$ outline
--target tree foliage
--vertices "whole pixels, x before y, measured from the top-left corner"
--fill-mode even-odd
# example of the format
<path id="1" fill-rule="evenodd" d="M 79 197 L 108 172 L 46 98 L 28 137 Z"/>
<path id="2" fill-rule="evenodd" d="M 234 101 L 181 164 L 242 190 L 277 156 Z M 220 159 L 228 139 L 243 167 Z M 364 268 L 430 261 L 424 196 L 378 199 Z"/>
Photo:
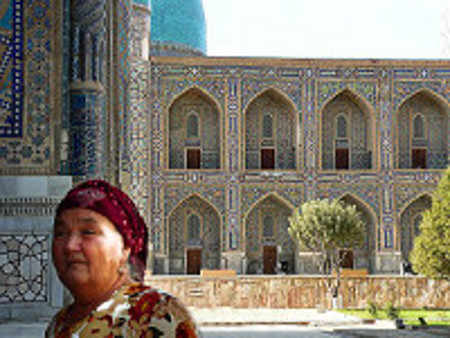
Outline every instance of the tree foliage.
<path id="1" fill-rule="evenodd" d="M 422 221 L 420 225 L 420 234 L 414 239 L 414 246 L 410 256 L 413 267 L 415 271 L 428 277 L 438 279 L 442 278 L 446 279 L 450 279 L 450 167 L 444 174 L 436 190 L 434 191 L 431 209 L 424 212 Z"/>
<path id="2" fill-rule="evenodd" d="M 329 281 L 329 286 L 334 288 L 333 292 L 336 296 L 338 292 L 340 273 L 340 268 L 345 255 L 342 254 L 343 250 L 353 249 L 361 246 L 364 240 L 364 225 L 354 205 L 348 205 L 338 200 L 332 200 L 324 199 L 310 201 L 303 204 L 300 211 L 296 210 L 289 219 L 290 226 L 288 230 L 291 237 L 298 243 L 300 247 L 306 248 L 313 252 L 320 253 L 320 257 L 317 261 L 320 269 L 324 275 L 330 276 L 333 271 L 337 272 L 337 278 L 334 287 Z"/>

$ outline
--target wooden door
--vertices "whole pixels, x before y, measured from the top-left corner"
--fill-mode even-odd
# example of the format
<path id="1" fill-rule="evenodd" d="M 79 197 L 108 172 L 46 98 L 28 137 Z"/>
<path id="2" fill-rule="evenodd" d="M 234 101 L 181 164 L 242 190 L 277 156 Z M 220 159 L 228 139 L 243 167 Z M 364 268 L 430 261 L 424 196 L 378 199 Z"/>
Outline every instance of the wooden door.
<path id="1" fill-rule="evenodd" d="M 277 255 L 277 251 L 276 246 L 264 246 L 263 251 L 263 273 L 266 274 L 275 274 L 276 272 Z"/>
<path id="2" fill-rule="evenodd" d="M 187 266 L 186 270 L 187 274 L 200 274 L 200 272 L 202 264 L 202 249 L 188 249 L 187 252 Z"/>
<path id="3" fill-rule="evenodd" d="M 412 168 L 415 169 L 423 169 L 427 168 L 426 153 L 426 149 L 422 148 L 413 148 L 412 151 Z"/>
<path id="4" fill-rule="evenodd" d="M 341 250 L 340 253 L 340 257 L 342 260 L 341 267 L 344 269 L 353 269 L 354 265 L 354 254 L 352 250 Z"/>
<path id="5" fill-rule="evenodd" d="M 336 148 L 335 151 L 335 168 L 338 169 L 349 169 L 349 149 L 341 148 Z"/>
<path id="6" fill-rule="evenodd" d="M 261 149 L 261 169 L 275 169 L 275 149 L 271 148 L 265 148 Z"/>
<path id="7" fill-rule="evenodd" d="M 201 157 L 201 153 L 200 149 L 194 148 L 191 148 L 187 149 L 187 169 L 200 169 Z"/>

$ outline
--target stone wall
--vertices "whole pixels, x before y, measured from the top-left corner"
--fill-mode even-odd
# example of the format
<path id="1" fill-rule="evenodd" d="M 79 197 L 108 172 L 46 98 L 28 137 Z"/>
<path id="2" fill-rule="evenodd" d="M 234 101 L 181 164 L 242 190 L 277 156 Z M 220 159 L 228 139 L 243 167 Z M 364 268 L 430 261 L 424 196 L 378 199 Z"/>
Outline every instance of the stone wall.
<path id="1" fill-rule="evenodd" d="M 221 307 L 219 306 L 242 308 L 312 308 L 324 306 L 326 288 L 321 276 L 239 276 L 235 278 L 207 278 L 184 276 L 147 276 L 146 281 L 155 288 L 161 289 L 178 297 L 188 306 L 201 307 Z M 425 306 L 432 308 L 450 308 L 450 283 L 446 281 L 434 281 L 426 278 L 413 276 L 367 276 L 365 277 L 346 277 L 342 282 L 341 286 L 342 304 L 344 308 L 365 308 L 368 301 L 372 301 L 384 308 L 389 301 L 403 308 L 421 308 Z"/>

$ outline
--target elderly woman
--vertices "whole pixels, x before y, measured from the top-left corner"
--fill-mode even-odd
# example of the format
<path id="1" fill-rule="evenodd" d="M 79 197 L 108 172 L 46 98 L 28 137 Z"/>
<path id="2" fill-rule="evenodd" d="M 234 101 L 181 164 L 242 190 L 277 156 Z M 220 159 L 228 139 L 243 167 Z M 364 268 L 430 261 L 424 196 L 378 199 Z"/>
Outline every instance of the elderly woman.
<path id="1" fill-rule="evenodd" d="M 196 327 L 187 310 L 176 298 L 142 284 L 147 256 L 147 245 L 148 235 L 147 228 L 136 207 L 126 194 L 102 180 L 91 180 L 72 189 L 60 203 L 56 212 L 52 247 L 53 261 L 60 279 L 73 296 L 73 302 L 55 315 L 47 329 L 46 337 L 197 337 Z"/>

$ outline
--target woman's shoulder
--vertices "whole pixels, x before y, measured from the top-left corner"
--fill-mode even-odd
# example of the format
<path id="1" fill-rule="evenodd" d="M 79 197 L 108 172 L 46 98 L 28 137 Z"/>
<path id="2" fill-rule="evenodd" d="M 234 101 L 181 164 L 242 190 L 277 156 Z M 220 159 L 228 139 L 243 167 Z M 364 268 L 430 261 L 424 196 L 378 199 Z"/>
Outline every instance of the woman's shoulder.
<path id="1" fill-rule="evenodd" d="M 116 298 L 122 298 L 122 300 L 130 303 L 130 305 L 134 305 L 137 303 L 145 301 L 150 303 L 149 304 L 157 303 L 171 300 L 176 298 L 172 295 L 168 293 L 143 283 L 135 282 L 134 283 L 130 283 L 121 288 L 115 297 Z"/>
<path id="2" fill-rule="evenodd" d="M 57 327 L 62 324 L 63 319 L 66 315 L 68 308 L 68 306 L 61 308 L 56 314 L 54 314 L 47 326 L 45 333 L 45 337 L 49 338 L 55 336 L 55 332 Z"/>
<path id="3" fill-rule="evenodd" d="M 135 313 L 141 311 L 154 314 L 160 314 L 161 310 L 170 310 L 176 317 L 183 316 L 188 316 L 189 314 L 185 306 L 176 297 L 171 294 L 155 288 L 149 285 L 141 283 L 132 283 L 125 286 L 121 291 L 119 296 L 130 305 L 128 313 Z"/>
<path id="4" fill-rule="evenodd" d="M 140 283 L 132 283 L 124 287 L 118 296 L 123 299 L 119 303 L 126 303 L 127 315 L 129 321 L 129 325 L 136 328 L 142 324 L 147 325 L 153 330 L 165 332 L 167 330 L 182 334 L 183 337 L 197 337 L 195 324 L 188 310 L 177 298 L 170 294 L 152 287 L 148 285 Z"/>

